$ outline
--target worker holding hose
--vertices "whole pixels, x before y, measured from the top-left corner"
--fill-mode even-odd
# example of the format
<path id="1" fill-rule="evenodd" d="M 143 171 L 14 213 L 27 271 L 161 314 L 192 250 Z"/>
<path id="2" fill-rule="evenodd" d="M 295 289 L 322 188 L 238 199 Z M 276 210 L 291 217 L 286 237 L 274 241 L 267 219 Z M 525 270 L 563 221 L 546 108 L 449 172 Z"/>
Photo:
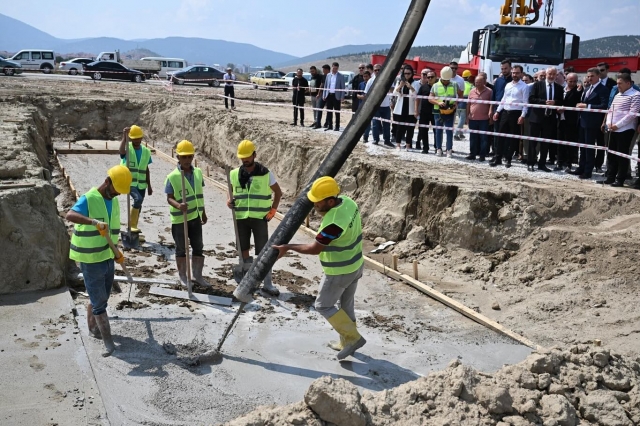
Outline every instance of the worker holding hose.
<path id="1" fill-rule="evenodd" d="M 357 329 L 354 306 L 354 298 L 358 282 L 363 274 L 364 262 L 362 250 L 362 229 L 359 209 L 355 201 L 344 195 L 339 195 L 340 189 L 336 181 L 331 177 L 325 176 L 316 180 L 307 194 L 308 199 L 314 203 L 315 210 L 323 217 L 319 231 L 313 243 L 305 244 L 293 244 L 273 245 L 279 251 L 278 259 L 285 255 L 289 249 L 302 254 L 319 255 L 324 274 L 320 282 L 319 290 L 315 305 L 316 310 L 327 319 L 340 336 L 340 342 L 329 342 L 331 348 L 339 351 L 337 357 L 340 361 L 353 354 L 367 342 L 359 333 Z"/>
<path id="2" fill-rule="evenodd" d="M 129 194 L 132 176 L 128 168 L 122 165 L 117 165 L 108 170 L 106 179 L 98 188 L 93 188 L 81 197 L 66 215 L 66 219 L 75 224 L 71 240 L 69 257 L 79 263 L 90 302 L 87 307 L 87 323 L 89 331 L 92 336 L 103 340 L 105 348 L 104 356 L 109 356 L 115 349 L 106 308 L 114 281 L 114 260 L 120 264 L 124 263 L 124 257 L 121 252 L 114 253 L 104 239 L 111 238 L 112 243 L 117 244 L 120 231 L 120 212 L 118 200 L 113 201 L 119 194 Z"/>

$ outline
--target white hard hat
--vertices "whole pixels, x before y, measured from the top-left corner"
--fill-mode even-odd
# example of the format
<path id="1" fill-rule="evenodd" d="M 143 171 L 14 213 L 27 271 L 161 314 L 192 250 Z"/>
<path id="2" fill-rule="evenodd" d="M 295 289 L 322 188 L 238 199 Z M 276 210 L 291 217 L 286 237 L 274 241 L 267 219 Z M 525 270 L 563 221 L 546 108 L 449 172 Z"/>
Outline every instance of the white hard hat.
<path id="1" fill-rule="evenodd" d="M 440 78 L 443 80 L 451 80 L 452 76 L 453 78 L 453 73 L 452 69 L 448 66 L 444 66 L 446 67 L 443 67 L 440 74 Z"/>

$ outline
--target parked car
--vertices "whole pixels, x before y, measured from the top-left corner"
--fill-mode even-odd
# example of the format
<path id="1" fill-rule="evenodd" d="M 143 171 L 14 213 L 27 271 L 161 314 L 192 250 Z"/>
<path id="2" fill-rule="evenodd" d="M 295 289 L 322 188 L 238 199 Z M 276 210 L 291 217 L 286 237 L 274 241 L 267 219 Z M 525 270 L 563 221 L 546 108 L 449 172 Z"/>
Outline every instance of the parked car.
<path id="1" fill-rule="evenodd" d="M 139 83 L 145 81 L 145 76 L 142 72 L 128 68 L 123 65 L 116 62 L 104 61 L 97 61 L 85 65 L 84 68 L 83 74 L 90 77 L 94 80 L 100 80 L 104 78 L 109 79 L 113 79 L 131 81 Z"/>
<path id="2" fill-rule="evenodd" d="M 94 60 L 89 58 L 75 58 L 70 60 L 59 63 L 58 69 L 61 71 L 66 71 L 70 75 L 83 74 L 83 66 L 90 63 L 94 62 Z"/>
<path id="3" fill-rule="evenodd" d="M 22 73 L 22 67 L 19 63 L 8 60 L 1 56 L 0 57 L 0 70 L 7 76 L 9 76 Z"/>
<path id="4" fill-rule="evenodd" d="M 284 79 L 287 81 L 289 88 L 292 84 L 293 79 L 296 75 L 296 72 L 288 72 L 284 77 Z M 307 72 L 303 72 L 303 77 L 308 81 L 312 80 L 311 79 L 311 74 Z"/>
<path id="5" fill-rule="evenodd" d="M 46 74 L 52 73 L 55 69 L 55 56 L 53 50 L 29 49 L 25 50 L 21 50 L 10 58 L 11 61 L 16 62 L 22 65 L 23 70 L 40 70 Z"/>
<path id="6" fill-rule="evenodd" d="M 178 71 L 167 73 L 167 79 L 178 85 L 187 83 L 200 84 L 207 84 L 211 87 L 219 87 L 223 78 L 224 73 L 212 67 L 199 65 L 192 65 Z"/>
<path id="7" fill-rule="evenodd" d="M 252 78 L 251 76 L 250 82 L 254 84 L 254 88 L 258 88 L 260 86 L 266 86 L 267 90 L 280 89 L 286 91 L 288 90 L 288 81 L 281 77 L 277 71 L 258 71 Z"/>
<path id="8" fill-rule="evenodd" d="M 339 73 L 343 75 L 344 79 L 346 92 L 345 91 L 345 96 L 349 96 L 350 94 L 351 87 L 351 83 L 355 75 L 355 73 L 354 72 L 346 71 L 339 71 Z"/>

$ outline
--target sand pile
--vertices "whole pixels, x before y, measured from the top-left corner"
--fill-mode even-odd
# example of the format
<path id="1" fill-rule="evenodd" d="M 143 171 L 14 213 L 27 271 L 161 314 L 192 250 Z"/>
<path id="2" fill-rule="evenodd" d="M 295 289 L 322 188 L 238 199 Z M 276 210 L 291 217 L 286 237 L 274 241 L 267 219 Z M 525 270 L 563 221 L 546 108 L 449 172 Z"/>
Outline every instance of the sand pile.
<path id="1" fill-rule="evenodd" d="M 314 381 L 305 394 L 304 401 L 281 407 L 263 407 L 228 423 L 228 426 L 311 425 L 365 426 L 384 425 L 450 425 L 523 426 L 531 425 L 558 426 L 592 425 L 611 426 L 630 426 L 640 424 L 640 358 L 633 359 L 603 348 L 578 345 L 567 350 L 557 349 L 532 354 L 522 363 L 505 367 L 493 374 L 479 372 L 454 360 L 446 369 L 389 390 L 374 392 L 365 391 L 361 394 L 355 386 L 345 380 L 323 377 Z"/>

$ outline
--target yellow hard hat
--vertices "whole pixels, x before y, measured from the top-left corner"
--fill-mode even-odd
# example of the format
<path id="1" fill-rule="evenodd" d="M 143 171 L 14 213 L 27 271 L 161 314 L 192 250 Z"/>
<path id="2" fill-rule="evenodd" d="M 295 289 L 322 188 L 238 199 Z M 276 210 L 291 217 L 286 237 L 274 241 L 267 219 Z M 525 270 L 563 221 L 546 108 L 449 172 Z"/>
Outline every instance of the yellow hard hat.
<path id="1" fill-rule="evenodd" d="M 116 191 L 121 194 L 129 194 L 132 181 L 132 177 L 131 173 L 128 168 L 122 165 L 118 165 L 113 167 L 108 170 L 108 175 L 111 179 L 111 181 Z"/>
<path id="2" fill-rule="evenodd" d="M 464 70 L 462 74 L 463 79 L 464 78 L 471 77 L 472 75 L 471 71 L 469 70 Z"/>
<path id="3" fill-rule="evenodd" d="M 130 139 L 139 139 L 143 137 L 144 135 L 142 130 L 139 126 L 135 125 L 131 125 L 129 133 L 128 135 Z"/>
<path id="4" fill-rule="evenodd" d="M 176 148 L 176 153 L 179 155 L 193 155 L 195 154 L 195 150 L 193 145 L 190 141 L 186 140 L 181 140 L 183 141 L 179 142 Z"/>
<path id="5" fill-rule="evenodd" d="M 337 183 L 334 178 L 328 176 L 324 176 L 315 180 L 307 194 L 308 199 L 315 203 L 323 200 L 330 197 L 335 197 L 340 193 L 340 189 Z"/>
<path id="6" fill-rule="evenodd" d="M 237 158 L 242 159 L 250 157 L 256 150 L 256 148 L 253 142 L 249 140 L 244 140 L 239 143 L 239 144 L 237 148 Z"/>

